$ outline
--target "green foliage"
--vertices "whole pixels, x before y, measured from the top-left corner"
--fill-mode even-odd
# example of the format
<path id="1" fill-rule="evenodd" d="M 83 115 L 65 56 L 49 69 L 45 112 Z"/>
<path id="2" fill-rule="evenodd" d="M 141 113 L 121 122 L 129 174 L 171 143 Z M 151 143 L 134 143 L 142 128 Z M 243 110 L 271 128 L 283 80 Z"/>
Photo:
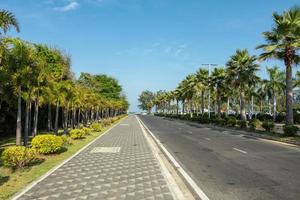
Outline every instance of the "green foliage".
<path id="1" fill-rule="evenodd" d="M 139 96 L 138 101 L 140 102 L 139 107 L 140 108 L 143 110 L 145 110 L 149 112 L 150 112 L 152 107 L 154 106 L 155 94 L 150 91 L 146 90 L 147 91 L 143 91 Z"/>
<path id="2" fill-rule="evenodd" d="M 59 136 L 62 138 L 63 142 L 63 146 L 68 146 L 73 144 L 72 141 L 72 140 L 69 136 L 65 135 L 61 135 L 63 136 Z"/>
<path id="3" fill-rule="evenodd" d="M 32 148 L 36 149 L 39 153 L 44 154 L 50 154 L 59 152 L 63 146 L 64 142 L 64 141 L 61 136 L 49 135 L 39 135 L 35 137 L 34 137 L 31 142 Z"/>
<path id="4" fill-rule="evenodd" d="M 69 134 L 72 139 L 82 139 L 86 134 L 84 130 L 82 129 L 74 129 L 70 131 Z"/>
<path id="5" fill-rule="evenodd" d="M 106 118 L 108 119 L 102 119 L 100 122 L 102 125 L 103 126 L 105 127 L 110 125 L 112 122 L 110 118 Z"/>
<path id="6" fill-rule="evenodd" d="M 81 129 L 84 131 L 84 135 L 90 135 L 91 134 L 93 129 L 92 128 L 84 127 Z"/>
<path id="7" fill-rule="evenodd" d="M 239 120 L 238 123 L 239 127 L 242 128 L 247 128 L 247 121 L 243 120 Z"/>
<path id="8" fill-rule="evenodd" d="M 261 123 L 262 124 L 260 120 L 258 119 L 253 119 L 249 122 L 249 126 L 251 130 L 255 130 L 261 127 Z"/>
<path id="9" fill-rule="evenodd" d="M 227 126 L 234 127 L 236 126 L 237 122 L 236 118 L 234 117 L 228 117 L 226 122 Z"/>
<path id="10" fill-rule="evenodd" d="M 264 121 L 262 124 L 262 126 L 266 131 L 270 132 L 274 130 L 275 125 L 273 121 L 272 121 L 266 120 L 268 121 Z"/>
<path id="11" fill-rule="evenodd" d="M 22 168 L 31 164 L 37 161 L 38 160 L 38 156 L 36 150 L 31 148 L 29 148 L 22 146 L 13 146 L 6 148 L 3 152 L 1 158 L 4 166 L 14 168 Z"/>
<path id="12" fill-rule="evenodd" d="M 101 124 L 99 123 L 93 123 L 92 122 L 91 127 L 93 130 L 93 131 L 100 132 L 104 129 L 103 128 Z"/>
<path id="13" fill-rule="evenodd" d="M 283 126 L 284 136 L 288 137 L 292 137 L 296 135 L 297 133 L 298 130 L 299 132 L 299 128 L 297 126 L 291 125 L 285 125 Z"/>

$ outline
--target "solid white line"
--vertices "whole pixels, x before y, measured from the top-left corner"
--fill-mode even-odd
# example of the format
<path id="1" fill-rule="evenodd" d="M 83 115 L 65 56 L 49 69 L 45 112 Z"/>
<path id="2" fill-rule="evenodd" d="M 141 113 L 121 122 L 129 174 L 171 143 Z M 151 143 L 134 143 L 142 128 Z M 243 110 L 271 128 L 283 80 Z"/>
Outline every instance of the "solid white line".
<path id="1" fill-rule="evenodd" d="M 232 148 L 235 150 L 241 153 L 247 154 L 247 152 L 239 149 L 237 148 Z"/>
<path id="2" fill-rule="evenodd" d="M 190 186 L 199 197 L 202 200 L 209 200 L 209 199 L 203 191 L 188 174 L 180 165 L 175 159 L 169 152 L 154 135 L 149 129 L 138 116 L 139 121 L 143 124 L 143 125 L 148 132 L 153 138 L 161 149 L 165 155 L 166 155 L 173 165 L 180 173 L 185 179 Z"/>
<path id="3" fill-rule="evenodd" d="M 136 117 L 136 119 L 139 124 L 142 131 L 145 136 L 152 151 L 157 160 L 160 165 L 162 172 L 162 173 L 164 176 L 174 199 L 177 200 L 181 200 L 185 199 L 183 194 L 173 177 L 163 162 L 163 161 L 160 157 L 157 148 L 159 148 L 154 146 L 155 142 L 156 141 L 151 141 L 150 137 L 147 133 L 144 126 L 142 125 L 140 120 Z"/>
<path id="4" fill-rule="evenodd" d="M 73 155 L 61 163 L 54 167 L 45 174 L 43 175 L 35 181 L 33 182 L 22 190 L 21 192 L 16 194 L 16 195 L 11 198 L 11 200 L 16 200 L 19 198 L 36 185 L 40 182 L 46 178 L 59 168 L 65 164 L 76 156 L 91 145 L 95 142 L 101 137 L 106 134 L 112 129 L 120 123 L 127 117 L 125 117 L 117 123 L 111 127 L 103 133 L 97 137 Z"/>

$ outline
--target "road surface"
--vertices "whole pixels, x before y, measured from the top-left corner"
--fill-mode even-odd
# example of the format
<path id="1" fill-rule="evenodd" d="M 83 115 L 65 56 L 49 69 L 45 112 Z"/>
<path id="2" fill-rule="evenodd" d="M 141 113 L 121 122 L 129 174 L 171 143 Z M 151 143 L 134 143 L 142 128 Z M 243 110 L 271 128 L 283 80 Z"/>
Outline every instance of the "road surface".
<path id="1" fill-rule="evenodd" d="M 163 144 L 168 150 L 183 167 L 211 200 L 294 200 L 300 200 L 300 150 L 297 148 L 265 141 L 225 131 L 221 131 L 203 127 L 195 124 L 185 123 L 181 121 L 161 118 L 152 116 L 139 116 L 144 123 L 151 131 Z"/>

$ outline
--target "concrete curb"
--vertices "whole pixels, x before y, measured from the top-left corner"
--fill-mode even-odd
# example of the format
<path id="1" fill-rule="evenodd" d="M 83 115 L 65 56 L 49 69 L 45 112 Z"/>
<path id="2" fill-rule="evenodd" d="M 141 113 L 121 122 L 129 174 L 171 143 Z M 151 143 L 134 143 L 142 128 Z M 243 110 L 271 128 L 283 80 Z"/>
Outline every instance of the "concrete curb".
<path id="1" fill-rule="evenodd" d="M 209 200 L 209 199 L 204 192 L 181 166 L 176 160 L 163 145 L 155 136 L 143 122 L 140 118 L 137 119 L 139 119 L 141 123 L 153 139 L 158 146 L 169 161 L 177 171 L 187 184 L 189 188 L 192 192 L 194 195 L 196 199 L 205 200 Z"/>

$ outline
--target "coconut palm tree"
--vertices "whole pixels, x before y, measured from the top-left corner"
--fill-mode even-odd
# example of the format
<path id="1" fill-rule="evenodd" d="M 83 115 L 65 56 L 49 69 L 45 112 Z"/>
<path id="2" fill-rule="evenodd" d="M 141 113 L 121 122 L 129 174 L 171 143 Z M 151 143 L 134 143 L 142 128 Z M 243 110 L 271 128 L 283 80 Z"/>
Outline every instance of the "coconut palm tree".
<path id="1" fill-rule="evenodd" d="M 255 63 L 256 59 L 256 57 L 255 56 L 251 56 L 246 49 L 242 50 L 238 49 L 235 54 L 231 56 L 229 61 L 227 63 L 227 71 L 228 75 L 230 78 L 231 84 L 235 87 L 239 89 L 240 95 L 240 110 L 241 120 L 246 120 L 245 103 L 245 92 L 246 88 L 250 85 L 252 85 L 258 81 L 258 76 L 257 78 L 256 73 L 258 70 L 259 66 Z"/>
<path id="2" fill-rule="evenodd" d="M 260 60 L 264 60 L 272 58 L 284 61 L 286 68 L 286 124 L 294 124 L 293 115 L 293 94 L 292 71 L 292 66 L 300 62 L 300 57 L 297 53 L 300 48 L 300 44 L 299 40 L 300 36 L 300 7 L 295 7 L 285 12 L 281 15 L 275 12 L 273 15 L 274 25 L 271 31 L 264 32 L 263 35 L 266 41 L 266 44 L 261 45 L 256 48 L 265 51 L 259 56 Z"/>
<path id="3" fill-rule="evenodd" d="M 280 71 L 279 67 L 275 66 L 272 68 L 267 68 L 267 72 L 269 77 L 269 79 L 266 83 L 269 90 L 270 97 L 271 95 L 273 99 L 273 118 L 275 122 L 277 110 L 277 96 L 283 92 L 285 87 L 284 80 L 284 74 L 286 74 L 282 71 Z"/>
<path id="4" fill-rule="evenodd" d="M 198 87 L 201 88 L 201 111 L 203 115 L 204 112 L 204 106 L 205 92 L 207 89 L 209 85 L 209 71 L 205 69 L 201 68 L 196 72 L 197 83 L 198 81 L 198 84 L 202 87 Z"/>
<path id="5" fill-rule="evenodd" d="M 221 114 L 221 98 L 224 96 L 225 92 L 225 81 L 226 73 L 224 68 L 215 68 L 212 74 L 211 79 L 211 84 L 215 89 L 217 105 L 218 109 L 217 111 L 219 118 Z"/>
<path id="6" fill-rule="evenodd" d="M 14 13 L 9 12 L 9 11 L 2 9 L 0 11 L 0 29 L 2 29 L 2 34 L 0 31 L 0 35 L 5 34 L 6 34 L 8 30 L 12 27 L 14 27 L 18 33 L 20 31 L 19 24 L 17 20 L 13 14 Z"/>

